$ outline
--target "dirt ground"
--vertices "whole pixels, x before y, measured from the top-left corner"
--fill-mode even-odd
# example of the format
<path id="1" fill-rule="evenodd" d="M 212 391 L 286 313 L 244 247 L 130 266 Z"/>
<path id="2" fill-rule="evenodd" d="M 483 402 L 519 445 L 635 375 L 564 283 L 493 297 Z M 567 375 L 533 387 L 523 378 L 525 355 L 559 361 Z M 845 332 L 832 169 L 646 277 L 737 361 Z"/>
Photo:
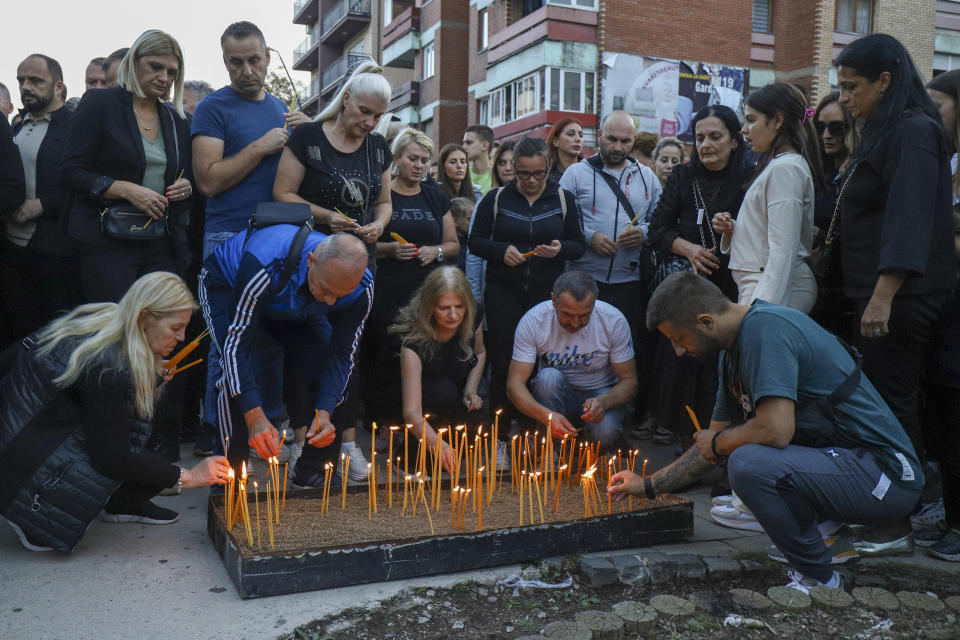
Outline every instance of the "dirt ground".
<path id="1" fill-rule="evenodd" d="M 617 585 L 594 589 L 578 578 L 576 558 L 541 563 L 524 568 L 522 577 L 558 585 L 572 575 L 572 585 L 562 588 L 517 588 L 501 584 L 484 585 L 468 582 L 449 589 L 418 589 L 366 607 L 348 610 L 304 625 L 280 640 L 442 640 L 453 639 L 511 640 L 528 635 L 537 635 L 551 621 L 572 620 L 577 612 L 588 610 L 609 611 L 614 604 L 627 600 L 647 602 L 655 595 L 672 594 L 693 599 L 699 606 L 692 617 L 668 619 L 660 616 L 653 628 L 644 634 L 625 634 L 625 638 L 674 638 L 688 640 L 793 638 L 821 638 L 859 640 L 941 639 L 954 640 L 960 638 L 959 612 L 947 608 L 939 613 L 922 613 L 901 608 L 893 612 L 866 609 L 856 604 L 847 609 L 832 610 L 814 605 L 807 610 L 784 612 L 776 607 L 763 611 L 748 611 L 734 604 L 727 590 L 746 587 L 765 595 L 769 587 L 788 583 L 785 567 L 759 557 L 748 556 L 764 565 L 764 569 L 731 580 L 683 581 L 638 587 Z M 960 588 L 955 575 L 855 565 L 847 571 L 853 586 L 880 586 L 894 593 L 902 590 L 936 594 L 940 599 L 960 594 Z M 765 629 L 724 628 L 723 619 L 731 612 L 767 623 Z"/>

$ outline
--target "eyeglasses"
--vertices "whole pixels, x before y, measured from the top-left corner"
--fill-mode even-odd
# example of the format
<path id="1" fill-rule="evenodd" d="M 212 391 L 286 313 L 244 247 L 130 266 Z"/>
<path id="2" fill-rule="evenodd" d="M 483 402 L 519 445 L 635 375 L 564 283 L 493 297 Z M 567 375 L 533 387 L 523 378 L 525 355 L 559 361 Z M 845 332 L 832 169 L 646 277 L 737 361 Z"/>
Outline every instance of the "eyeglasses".
<path id="1" fill-rule="evenodd" d="M 539 170 L 534 172 L 520 171 L 515 171 L 515 175 L 522 181 L 526 181 L 531 179 L 542 180 L 546 178 L 547 174 L 547 170 Z"/>
<path id="2" fill-rule="evenodd" d="M 818 135 L 822 136 L 825 130 L 829 132 L 831 136 L 841 136 L 845 134 L 847 127 L 846 123 L 843 121 L 822 122 L 818 120 L 814 122 Z"/>

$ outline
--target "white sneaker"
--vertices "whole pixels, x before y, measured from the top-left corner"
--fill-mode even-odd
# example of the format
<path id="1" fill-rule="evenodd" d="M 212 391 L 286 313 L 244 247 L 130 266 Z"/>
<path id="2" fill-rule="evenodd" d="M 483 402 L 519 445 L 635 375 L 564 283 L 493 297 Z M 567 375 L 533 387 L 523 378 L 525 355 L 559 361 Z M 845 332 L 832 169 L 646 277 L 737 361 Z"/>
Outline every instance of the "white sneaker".
<path id="1" fill-rule="evenodd" d="M 510 461 L 506 446 L 506 442 L 502 441 L 498 441 L 497 450 L 497 466 L 502 469 L 509 470 L 511 466 L 511 461 Z"/>
<path id="2" fill-rule="evenodd" d="M 1 518 L 5 521 L 15 530 L 22 545 L 28 550 L 41 552 L 48 551 L 52 551 L 51 547 L 37 545 L 30 542 L 21 528 L 6 518 Z"/>
<path id="3" fill-rule="evenodd" d="M 940 498 L 938 501 L 925 504 L 918 513 L 910 517 L 911 523 L 914 529 L 918 529 L 927 526 L 932 526 L 945 518 L 945 512 L 943 498 Z"/>
<path id="4" fill-rule="evenodd" d="M 711 500 L 713 506 L 725 506 L 730 505 L 734 498 L 733 494 L 714 496 Z"/>
<path id="5" fill-rule="evenodd" d="M 296 464 L 303 451 L 303 444 L 294 442 L 290 444 L 289 449 L 288 476 L 292 479 Z"/>
<path id="6" fill-rule="evenodd" d="M 344 442 L 341 446 L 341 452 L 350 457 L 348 475 L 348 480 L 354 482 L 363 482 L 367 480 L 368 461 L 364 456 L 360 448 L 356 446 L 356 442 Z"/>
<path id="7" fill-rule="evenodd" d="M 829 581 L 825 583 L 806 576 L 797 571 L 788 571 L 788 577 L 792 580 L 786 587 L 798 590 L 808 595 L 811 588 L 817 586 L 822 586 L 834 589 L 844 590 L 844 582 L 842 577 L 837 571 L 833 571 L 833 575 Z"/>
<path id="8" fill-rule="evenodd" d="M 710 516 L 718 523 L 726 527 L 743 530 L 762 532 L 763 528 L 752 514 L 742 511 L 732 505 L 714 506 L 710 509 Z"/>

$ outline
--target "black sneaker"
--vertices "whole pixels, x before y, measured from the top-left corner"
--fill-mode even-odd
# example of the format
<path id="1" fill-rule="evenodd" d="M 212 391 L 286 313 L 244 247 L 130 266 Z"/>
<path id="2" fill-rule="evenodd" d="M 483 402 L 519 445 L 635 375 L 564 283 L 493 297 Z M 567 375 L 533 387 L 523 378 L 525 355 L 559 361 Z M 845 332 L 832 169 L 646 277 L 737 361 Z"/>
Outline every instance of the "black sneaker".
<path id="1" fill-rule="evenodd" d="M 960 527 L 951 527 L 945 532 L 940 540 L 928 548 L 928 553 L 933 556 L 947 561 L 960 562 Z"/>
<path id="2" fill-rule="evenodd" d="M 131 508 L 124 509 L 122 513 L 114 513 L 107 509 L 101 514 L 101 521 L 115 523 L 137 523 L 159 525 L 171 524 L 179 520 L 179 514 L 172 510 L 160 507 L 149 501 L 145 501 Z"/>

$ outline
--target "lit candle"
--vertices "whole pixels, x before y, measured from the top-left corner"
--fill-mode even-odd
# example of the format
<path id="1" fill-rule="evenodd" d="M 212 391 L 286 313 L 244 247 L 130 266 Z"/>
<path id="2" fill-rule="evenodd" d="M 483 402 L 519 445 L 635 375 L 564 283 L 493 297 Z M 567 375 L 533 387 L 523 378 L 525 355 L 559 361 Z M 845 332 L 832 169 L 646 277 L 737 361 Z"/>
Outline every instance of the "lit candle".
<path id="1" fill-rule="evenodd" d="M 424 506 L 424 510 L 428 518 L 429 526 L 430 524 L 431 535 L 435 535 L 435 530 L 432 522 L 432 518 L 429 505 L 428 505 L 424 489 L 425 480 L 422 477 L 419 482 L 419 494 L 422 499 Z"/>
<path id="2" fill-rule="evenodd" d="M 267 490 L 267 508 L 268 530 L 268 534 L 271 550 L 275 549 L 275 545 L 273 521 L 271 517 L 271 489 L 270 484 L 268 481 Z M 258 536 L 259 534 L 259 524 L 258 526 Z"/>
<path id="3" fill-rule="evenodd" d="M 393 460 L 393 448 L 394 432 L 399 430 L 399 426 L 394 425 L 389 428 L 388 435 L 389 435 L 388 454 L 388 507 L 392 507 L 392 501 L 391 492 L 393 484 L 391 472 L 391 464 Z"/>
<path id="4" fill-rule="evenodd" d="M 371 465 L 369 462 L 367 465 L 368 497 L 368 520 L 372 520 L 373 509 L 372 486 L 372 476 Z"/>
<path id="5" fill-rule="evenodd" d="M 408 440 L 409 432 L 413 425 L 411 424 L 406 424 L 404 431 L 404 475 L 407 476 L 409 475 L 408 470 L 408 462 L 409 458 L 408 447 Z"/>
<path id="6" fill-rule="evenodd" d="M 407 507 L 408 501 L 408 496 L 410 491 L 411 481 L 411 476 L 406 475 L 404 485 L 404 492 L 402 510 L 402 516 L 404 515 Z"/>
<path id="7" fill-rule="evenodd" d="M 519 493 L 520 499 L 520 516 L 519 525 L 523 527 L 523 522 L 524 504 L 523 500 L 524 488 L 526 476 L 526 470 L 520 470 L 520 489 Z"/>
<path id="8" fill-rule="evenodd" d="M 258 497 L 258 485 L 256 481 L 253 482 L 255 494 L 255 504 L 257 527 L 257 545 L 259 550 L 261 547 L 261 530 L 259 506 Z M 269 519 L 270 516 L 269 504 L 267 514 Z M 269 489 L 269 483 L 268 486 Z M 269 492 L 268 495 L 269 498 Z"/>
<path id="9" fill-rule="evenodd" d="M 643 482 L 643 486 L 645 486 L 646 470 L 648 460 L 644 459 L 642 467 L 642 474 L 641 474 Z M 645 491 L 641 498 L 641 509 L 645 509 Z"/>
<path id="10" fill-rule="evenodd" d="M 342 495 L 341 506 L 342 510 L 345 510 L 346 495 L 348 483 L 348 479 L 347 474 L 349 466 L 349 462 L 350 458 L 343 453 L 341 453 L 340 463 L 341 477 L 341 491 Z"/>
<path id="11" fill-rule="evenodd" d="M 483 497 L 483 474 L 484 468 L 482 465 L 477 471 L 477 490 L 480 496 L 480 497 L 477 509 L 478 515 L 478 530 L 483 531 L 482 518 L 482 513 L 484 500 Z"/>
<path id="12" fill-rule="evenodd" d="M 536 496 L 538 505 L 538 509 L 540 514 L 542 524 L 545 521 L 543 511 L 541 492 L 540 479 L 542 472 L 537 472 L 534 476 L 534 481 L 536 489 Z"/>

